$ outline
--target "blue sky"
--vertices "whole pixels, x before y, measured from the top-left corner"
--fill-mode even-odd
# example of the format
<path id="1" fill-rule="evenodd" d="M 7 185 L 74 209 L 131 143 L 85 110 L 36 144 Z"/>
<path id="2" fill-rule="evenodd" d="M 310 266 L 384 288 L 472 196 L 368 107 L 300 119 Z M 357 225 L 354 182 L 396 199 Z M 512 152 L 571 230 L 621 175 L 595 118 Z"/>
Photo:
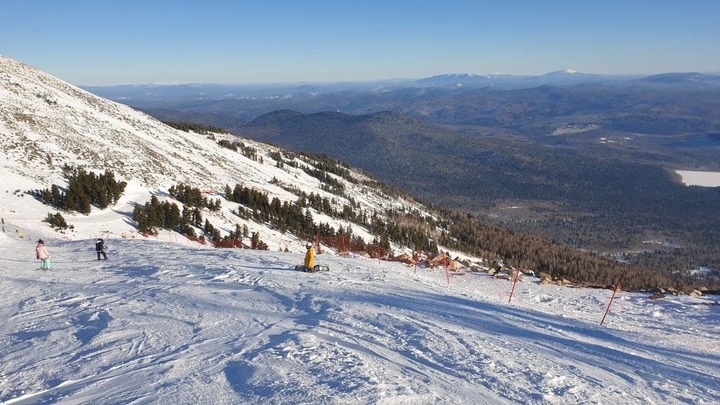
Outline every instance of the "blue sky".
<path id="1" fill-rule="evenodd" d="M 106 85 L 140 83 L 266 83 L 359 81 L 396 78 L 417 78 L 446 73 L 478 73 L 541 74 L 570 67 L 584 73 L 624 74 L 646 74 L 695 71 L 720 74 L 720 0 L 533 1 L 391 0 L 279 0 L 245 1 L 122 0 L 66 1 L 0 0 L 0 53 L 39 68 L 75 85 Z"/>

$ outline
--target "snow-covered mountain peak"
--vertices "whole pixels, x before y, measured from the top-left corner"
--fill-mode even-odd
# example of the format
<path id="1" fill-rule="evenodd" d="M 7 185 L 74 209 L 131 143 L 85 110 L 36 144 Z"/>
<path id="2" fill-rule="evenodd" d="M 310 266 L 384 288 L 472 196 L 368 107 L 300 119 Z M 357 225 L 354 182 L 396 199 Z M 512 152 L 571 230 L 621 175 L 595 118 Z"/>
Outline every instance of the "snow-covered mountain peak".
<path id="1" fill-rule="evenodd" d="M 555 76 L 560 77 L 577 75 L 581 75 L 579 72 L 573 69 L 567 68 L 568 69 L 564 69 L 550 72 L 545 74 L 544 76 L 547 77 Z"/>

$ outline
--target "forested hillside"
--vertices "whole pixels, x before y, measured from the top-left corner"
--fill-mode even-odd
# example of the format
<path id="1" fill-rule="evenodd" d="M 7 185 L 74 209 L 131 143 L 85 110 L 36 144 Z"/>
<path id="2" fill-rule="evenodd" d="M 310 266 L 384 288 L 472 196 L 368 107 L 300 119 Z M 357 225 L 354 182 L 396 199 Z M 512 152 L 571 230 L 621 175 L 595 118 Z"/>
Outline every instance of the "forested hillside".
<path id="1" fill-rule="evenodd" d="M 651 163 L 631 160 L 626 152 L 607 155 L 583 154 L 566 147 L 521 140 L 506 133 L 484 132 L 468 137 L 445 128 L 436 127 L 404 115 L 387 112 L 360 116 L 351 116 L 339 113 L 302 114 L 283 111 L 264 116 L 244 127 L 242 133 L 246 136 L 297 150 L 310 150 L 336 157 L 377 175 L 379 179 L 437 205 L 468 212 L 481 219 L 550 238 L 570 247 L 601 252 L 624 252 L 634 263 L 668 271 L 689 270 L 698 266 L 720 268 L 720 256 L 716 253 L 720 240 L 720 219 L 712 213 L 720 211 L 720 192 L 716 189 L 684 186 L 666 169 Z M 658 248 L 643 241 L 673 239 L 675 248 Z M 503 209 L 509 206 L 518 207 L 512 210 Z"/>

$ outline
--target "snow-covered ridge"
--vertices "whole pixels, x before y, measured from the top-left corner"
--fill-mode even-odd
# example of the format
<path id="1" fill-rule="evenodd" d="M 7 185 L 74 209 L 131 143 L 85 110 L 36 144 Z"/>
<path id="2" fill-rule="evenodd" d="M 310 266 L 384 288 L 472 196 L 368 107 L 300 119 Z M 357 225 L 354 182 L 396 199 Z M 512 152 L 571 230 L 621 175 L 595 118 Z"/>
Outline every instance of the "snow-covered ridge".
<path id="1" fill-rule="evenodd" d="M 171 128 L 145 114 L 124 105 L 100 98 L 24 64 L 2 57 L 0 61 L 0 99 L 3 103 L 0 118 L 1 147 L 8 159 L 7 166 L 14 172 L 31 178 L 39 173 L 56 175 L 63 163 L 70 162 L 83 165 L 91 169 L 110 169 L 126 179 L 134 179 L 149 187 L 163 187 L 169 183 L 183 181 L 197 187 L 217 189 L 232 179 L 241 180 L 247 166 L 213 142 L 209 142 L 201 137 Z"/>
<path id="2" fill-rule="evenodd" d="M 340 211 L 351 199 L 362 206 L 362 211 L 383 213 L 387 208 L 423 210 L 419 204 L 404 198 L 391 198 L 361 182 L 353 183 L 338 177 L 345 185 L 345 196 L 339 196 L 322 189 L 320 180 L 306 173 L 301 167 L 308 164 L 285 152 L 288 160 L 296 160 L 297 165 L 279 165 L 273 157 L 282 152 L 279 148 L 226 134 L 204 135 L 177 130 L 127 106 L 98 97 L 25 64 L 0 56 L 0 173 L 3 179 L 0 201 L 8 210 L 2 215 L 14 225 L 41 232 L 50 232 L 48 227 L 40 222 L 51 209 L 28 197 L 18 201 L 17 190 L 46 189 L 52 184 L 65 185 L 62 175 L 62 165 L 82 166 L 91 171 L 112 170 L 118 179 L 129 182 L 124 198 L 113 209 L 90 214 L 106 216 L 101 229 L 90 229 L 99 224 L 80 215 L 71 216 L 67 221 L 76 227 L 75 237 L 83 237 L 100 232 L 117 234 L 132 233 L 134 229 L 129 219 L 133 204 L 146 202 L 152 194 L 167 198 L 167 189 L 174 184 L 183 183 L 201 189 L 213 198 L 223 193 L 226 185 L 241 184 L 267 193 L 270 200 L 275 197 L 283 201 L 296 202 L 295 189 L 332 199 Z M 229 211 L 237 206 L 226 204 L 218 215 L 208 217 L 212 224 L 224 233 L 234 229 L 236 224 L 248 225 L 275 249 L 294 244 L 299 247 L 302 243 L 256 223 L 241 220 Z M 257 151 L 256 159 L 218 145 L 220 139 L 239 141 Z M 337 229 L 351 225 L 314 212 L 316 222 L 328 223 Z M 373 236 L 361 229 L 356 229 L 358 234 L 370 240 Z M 368 180 L 366 176 L 358 172 L 351 173 L 358 180 Z"/>

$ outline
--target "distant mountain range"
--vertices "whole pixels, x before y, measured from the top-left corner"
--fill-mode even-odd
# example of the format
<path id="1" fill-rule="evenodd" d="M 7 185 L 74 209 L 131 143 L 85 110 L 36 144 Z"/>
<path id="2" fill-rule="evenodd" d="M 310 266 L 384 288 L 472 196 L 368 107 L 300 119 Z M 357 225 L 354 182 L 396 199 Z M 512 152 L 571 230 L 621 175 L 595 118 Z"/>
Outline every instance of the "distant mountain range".
<path id="1" fill-rule="evenodd" d="M 685 73 L 671 73 L 647 76 L 637 75 L 608 75 L 584 73 L 569 69 L 565 69 L 534 76 L 521 76 L 498 73 L 481 75 L 469 73 L 444 74 L 420 79 L 399 79 L 363 82 L 309 83 L 259 84 L 224 84 L 202 83 L 161 85 L 155 84 L 137 84 L 106 86 L 82 86 L 88 91 L 113 100 L 124 100 L 130 104 L 138 104 L 160 102 L 219 99 L 274 98 L 309 96 L 319 96 L 330 93 L 355 92 L 364 92 L 381 93 L 406 88 L 424 88 L 431 87 L 450 88 L 469 87 L 473 88 L 492 87 L 505 90 L 522 89 L 544 86 L 566 87 L 587 84 L 596 84 L 631 86 L 662 83 L 669 84 L 681 83 L 720 87 L 720 75 L 693 72 Z"/>
<path id="2" fill-rule="evenodd" d="M 362 90 L 384 91 L 397 88 L 414 87 L 481 86 L 498 86 L 509 89 L 531 88 L 544 85 L 561 86 L 569 86 L 586 83 L 618 83 L 629 84 L 660 81 L 674 82 L 678 81 L 693 82 L 701 82 L 720 86 L 720 74 L 704 74 L 696 72 L 679 72 L 651 75 L 609 75 L 578 72 L 572 69 L 564 69 L 540 75 L 515 75 L 500 73 L 483 74 L 463 73 L 442 74 L 420 79 L 397 79 L 360 82 L 298 83 L 256 84 L 226 84 L 204 83 L 170 84 L 137 84 L 102 86 L 82 86 L 93 93 L 103 93 L 108 98 L 129 97 L 141 99 L 143 91 L 147 97 L 161 96 L 165 99 L 180 96 L 196 95 L 210 97 L 247 97 L 298 92 L 328 92 Z"/>
<path id="3" fill-rule="evenodd" d="M 538 76 L 520 76 L 504 74 L 477 75 L 473 74 L 449 74 L 433 76 L 429 78 L 417 80 L 414 84 L 421 86 L 436 87 L 496 87 L 504 89 L 517 89 L 528 88 L 546 85 L 561 86 L 595 83 L 612 83 L 629 82 L 640 77 L 627 75 L 619 76 L 581 73 L 571 69 L 565 69 Z"/>
<path id="4" fill-rule="evenodd" d="M 233 131 L 260 116 L 276 110 L 292 110 L 307 114 L 330 111 L 359 115 L 388 111 L 410 115 L 429 123 L 508 130 L 535 138 L 565 131 L 567 126 L 596 128 L 607 134 L 640 134 L 647 135 L 702 136 L 720 133 L 720 76 L 695 73 L 678 73 L 640 77 L 595 75 L 565 70 L 538 76 L 450 74 L 418 80 L 401 80 L 384 82 L 255 86 L 204 85 L 150 86 L 141 85 L 87 88 L 92 92 L 138 108 L 160 119 L 204 123 Z"/>
<path id="5" fill-rule="evenodd" d="M 654 75 L 643 78 L 640 82 L 649 83 L 672 84 L 692 84 L 713 85 L 715 86 L 720 85 L 720 76 L 703 74 L 695 72 L 691 72 L 687 73 L 671 73 Z"/>

